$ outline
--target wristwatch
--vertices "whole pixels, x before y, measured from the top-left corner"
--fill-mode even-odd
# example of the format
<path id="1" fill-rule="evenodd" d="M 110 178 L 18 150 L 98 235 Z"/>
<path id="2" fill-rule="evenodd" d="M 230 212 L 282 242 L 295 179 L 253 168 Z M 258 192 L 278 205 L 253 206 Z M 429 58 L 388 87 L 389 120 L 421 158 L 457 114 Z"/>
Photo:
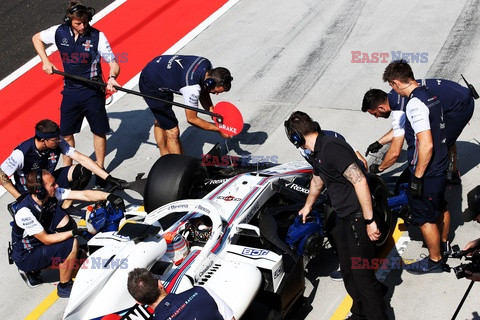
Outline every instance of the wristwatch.
<path id="1" fill-rule="evenodd" d="M 111 75 L 110 74 L 109 79 L 111 78 L 116 79 L 117 77 L 118 76 Z"/>
<path id="2" fill-rule="evenodd" d="M 373 217 L 370 219 L 365 219 L 364 217 L 364 221 L 366 225 L 369 225 L 374 222 L 374 218 Z"/>

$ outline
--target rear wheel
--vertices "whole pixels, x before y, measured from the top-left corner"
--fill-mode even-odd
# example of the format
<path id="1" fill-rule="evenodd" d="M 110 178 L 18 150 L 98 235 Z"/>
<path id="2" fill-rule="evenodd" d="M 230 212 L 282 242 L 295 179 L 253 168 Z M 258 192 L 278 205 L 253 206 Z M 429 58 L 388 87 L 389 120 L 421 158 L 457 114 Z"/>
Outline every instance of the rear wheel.
<path id="1" fill-rule="evenodd" d="M 189 156 L 177 154 L 169 154 L 159 158 L 152 167 L 147 178 L 144 194 L 144 206 L 146 212 L 150 212 L 161 206 L 176 200 L 186 199 L 190 197 L 195 187 L 201 185 L 205 180 L 207 176 L 207 171 L 201 164 L 200 160 Z"/>

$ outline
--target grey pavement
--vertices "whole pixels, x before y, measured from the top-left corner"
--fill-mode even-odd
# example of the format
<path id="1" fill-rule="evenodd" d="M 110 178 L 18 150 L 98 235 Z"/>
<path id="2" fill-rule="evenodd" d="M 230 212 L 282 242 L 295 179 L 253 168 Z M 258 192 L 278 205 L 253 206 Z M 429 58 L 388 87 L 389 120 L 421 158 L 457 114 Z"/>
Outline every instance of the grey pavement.
<path id="1" fill-rule="evenodd" d="M 185 152 L 198 157 L 218 141 L 233 154 L 264 156 L 277 155 L 280 163 L 301 158 L 285 137 L 283 122 L 293 110 L 308 112 L 323 128 L 338 131 L 358 150 L 363 151 L 390 128 L 390 120 L 377 119 L 360 111 L 363 94 L 372 87 L 390 90 L 380 78 L 387 63 L 352 63 L 354 50 L 366 53 L 371 59 L 373 53 L 389 53 L 388 62 L 392 61 L 392 52 L 420 54 L 424 61 L 411 64 L 417 78 L 437 77 L 460 81 L 460 72 L 480 90 L 480 22 L 479 1 L 405 1 L 399 2 L 374 0 L 362 1 L 318 1 L 312 0 L 282 1 L 266 0 L 262 1 L 240 0 L 237 4 L 178 52 L 207 56 L 215 66 L 224 66 L 230 69 L 234 78 L 231 91 L 214 97 L 215 101 L 229 100 L 241 109 L 246 124 L 244 132 L 226 143 L 216 134 L 189 127 L 182 110 L 177 109 Z M 108 139 L 107 171 L 130 181 L 140 172 L 147 173 L 159 155 L 153 136 L 153 119 L 143 100 L 138 97 L 127 95 L 108 109 L 113 132 Z M 469 284 L 469 280 L 459 280 L 451 273 L 417 276 L 398 270 L 391 270 L 384 281 L 389 287 L 388 301 L 390 319 L 450 319 Z M 452 216 L 451 241 L 463 247 L 468 241 L 480 237 L 480 224 L 466 221 L 466 193 L 480 183 L 480 155 L 479 134 L 480 112 L 477 108 L 471 121 L 458 140 L 459 165 L 463 181 L 462 185 L 449 188 L 447 195 Z M 27 315 L 56 288 L 51 283 L 30 290 L 20 278 L 15 268 L 6 263 L 6 245 L 10 238 L 9 217 L 5 210 L 0 219 L 4 232 L 0 232 L 0 263 L 3 285 L 0 313 L 4 319 L 21 319 Z M 307 268 L 307 296 L 313 308 L 296 318 L 309 320 L 330 319 L 346 295 L 342 282 L 332 282 L 327 275 L 336 268 L 335 257 L 329 249 L 324 255 L 310 262 Z M 418 228 L 408 228 L 394 250 L 404 258 L 418 259 L 427 253 Z M 475 284 L 457 319 L 478 319 L 480 284 Z M 87 127 L 77 137 L 77 149 L 86 154 L 94 153 L 90 134 Z M 60 319 L 67 302 L 60 299 L 43 315 L 41 319 Z M 383 175 L 390 176 L 398 174 L 406 159 L 403 155 L 399 164 Z M 137 194 L 128 194 L 127 199 L 134 204 L 142 203 Z M 0 197 L 0 208 L 12 200 L 8 194 Z M 449 263 L 454 266 L 461 262 L 450 259 Z M 47 274 L 55 280 L 55 273 Z"/>

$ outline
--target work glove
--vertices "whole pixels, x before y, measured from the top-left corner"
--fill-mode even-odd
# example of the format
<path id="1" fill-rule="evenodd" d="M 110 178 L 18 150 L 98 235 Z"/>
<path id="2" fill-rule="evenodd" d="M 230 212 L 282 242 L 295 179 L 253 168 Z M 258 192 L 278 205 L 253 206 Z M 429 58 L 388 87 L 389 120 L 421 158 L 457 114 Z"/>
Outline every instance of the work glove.
<path id="1" fill-rule="evenodd" d="M 377 141 L 375 141 L 375 142 L 369 145 L 365 154 L 365 156 L 368 156 L 369 153 L 376 153 L 384 146 Z"/>
<path id="2" fill-rule="evenodd" d="M 413 175 L 410 182 L 409 188 L 413 198 L 421 198 L 423 195 L 423 179 L 421 178 L 419 178 Z"/>
<path id="3" fill-rule="evenodd" d="M 111 175 L 108 175 L 105 180 L 107 183 L 121 190 L 122 190 L 128 187 L 128 182 L 124 180 L 116 178 Z"/>
<path id="4" fill-rule="evenodd" d="M 123 211 L 125 211 L 125 207 L 124 200 L 120 197 L 112 193 L 107 197 L 107 199 L 111 204 L 114 209 L 119 209 Z"/>
<path id="5" fill-rule="evenodd" d="M 72 233 L 74 237 L 80 236 L 84 236 L 88 233 L 87 228 L 75 228 L 71 230 Z"/>
<path id="6" fill-rule="evenodd" d="M 371 166 L 370 164 L 369 171 L 370 173 L 374 173 L 375 174 L 383 172 L 379 168 L 379 164 L 372 164 Z"/>

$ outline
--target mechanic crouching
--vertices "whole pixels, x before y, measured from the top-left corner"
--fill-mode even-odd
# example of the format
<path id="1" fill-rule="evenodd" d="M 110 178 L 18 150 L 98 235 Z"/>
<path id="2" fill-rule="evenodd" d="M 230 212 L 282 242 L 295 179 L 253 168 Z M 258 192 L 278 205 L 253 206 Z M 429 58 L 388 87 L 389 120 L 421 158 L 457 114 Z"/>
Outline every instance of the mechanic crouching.
<path id="1" fill-rule="evenodd" d="M 58 265 L 60 282 L 57 287 L 58 296 L 62 298 L 69 297 L 73 284 L 72 275 L 79 264 L 77 260 L 78 243 L 75 237 L 85 233 L 87 229 L 78 229 L 74 220 L 62 208 L 60 204 L 62 200 L 75 200 L 95 202 L 96 201 L 109 200 L 113 206 L 124 210 L 123 198 L 101 191 L 92 190 L 76 191 L 68 189 L 59 188 L 54 177 L 48 170 L 42 169 L 29 171 L 26 177 L 26 184 L 29 194 L 19 204 L 14 217 L 14 223 L 12 227 L 12 258 L 17 266 L 22 277 L 30 287 L 35 287 L 41 284 L 42 280 L 39 276 L 41 270 L 51 266 L 53 261 L 62 261 Z"/>
<path id="2" fill-rule="evenodd" d="M 286 132 L 289 139 L 297 148 L 310 150 L 310 162 L 313 167 L 313 175 L 310 185 L 310 190 L 304 206 L 299 212 L 303 217 L 304 223 L 306 216 L 310 213 L 317 198 L 326 186 L 328 194 L 336 214 L 336 224 L 332 231 L 332 236 L 335 243 L 344 284 L 347 291 L 354 301 L 348 319 L 387 319 L 384 298 L 385 286 L 377 280 L 373 269 L 357 268 L 352 268 L 352 258 L 369 259 L 374 258 L 375 250 L 374 241 L 379 239 L 380 232 L 373 218 L 373 211 L 370 192 L 366 178 L 353 149 L 343 140 L 334 136 L 324 135 L 318 123 L 313 121 L 306 113 L 298 111 L 293 113 L 285 123 Z"/>

